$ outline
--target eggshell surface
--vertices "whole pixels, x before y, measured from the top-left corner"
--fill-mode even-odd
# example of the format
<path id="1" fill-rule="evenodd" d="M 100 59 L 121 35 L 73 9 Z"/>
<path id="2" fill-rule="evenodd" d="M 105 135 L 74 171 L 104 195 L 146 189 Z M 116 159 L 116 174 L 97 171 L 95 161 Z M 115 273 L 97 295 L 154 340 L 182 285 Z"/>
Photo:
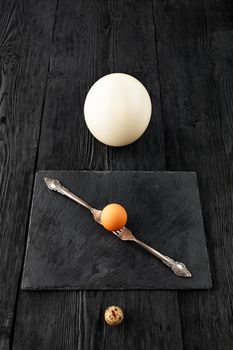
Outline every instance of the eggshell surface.
<path id="1" fill-rule="evenodd" d="M 121 73 L 114 73 L 105 76 L 100 79 L 92 86 L 87 95 L 84 106 L 84 115 L 87 126 L 92 134 L 100 141 L 105 144 L 112 146 L 125 146 L 137 140 L 145 131 L 150 121 L 152 109 L 150 97 L 144 85 L 137 79 L 127 74 Z"/>
<path id="2" fill-rule="evenodd" d="M 105 310 L 105 314 L 104 315 L 106 323 L 111 326 L 117 326 L 122 323 L 122 322 L 124 318 L 124 313 L 122 309 L 119 306 L 113 305 L 111 306 L 110 306 Z"/>
<path id="3" fill-rule="evenodd" d="M 124 207 L 119 204 L 115 203 L 112 203 L 108 205 L 102 210 L 101 217 L 101 223 L 107 230 L 112 231 L 116 231 L 122 228 L 126 224 L 127 220 L 127 213 Z"/>

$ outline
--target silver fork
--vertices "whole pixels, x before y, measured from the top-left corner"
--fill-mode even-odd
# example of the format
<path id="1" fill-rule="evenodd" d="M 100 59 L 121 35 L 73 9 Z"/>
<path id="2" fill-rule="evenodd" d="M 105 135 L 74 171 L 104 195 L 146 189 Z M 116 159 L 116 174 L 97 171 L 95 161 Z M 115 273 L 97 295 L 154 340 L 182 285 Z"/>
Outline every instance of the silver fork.
<path id="1" fill-rule="evenodd" d="M 181 277 L 191 277 L 192 275 L 185 265 L 184 263 L 176 261 L 169 257 L 164 255 L 146 244 L 135 237 L 131 231 L 128 228 L 124 227 L 120 230 L 116 231 L 112 231 L 118 238 L 124 241 L 134 241 L 152 254 L 159 259 L 166 265 L 177 275 Z"/>
<path id="2" fill-rule="evenodd" d="M 169 257 L 162 254 L 136 238 L 128 228 L 124 227 L 120 230 L 116 231 L 112 231 L 118 238 L 124 241 L 133 241 L 137 243 L 152 254 L 159 259 L 173 271 L 177 276 L 182 277 L 191 277 L 192 275 L 185 265 L 181 262 L 176 261 Z M 96 222 L 101 223 L 101 210 L 96 209 L 92 207 L 86 202 L 71 192 L 66 188 L 56 179 L 45 177 L 44 180 L 48 188 L 61 194 L 66 196 L 76 202 L 90 210 Z"/>

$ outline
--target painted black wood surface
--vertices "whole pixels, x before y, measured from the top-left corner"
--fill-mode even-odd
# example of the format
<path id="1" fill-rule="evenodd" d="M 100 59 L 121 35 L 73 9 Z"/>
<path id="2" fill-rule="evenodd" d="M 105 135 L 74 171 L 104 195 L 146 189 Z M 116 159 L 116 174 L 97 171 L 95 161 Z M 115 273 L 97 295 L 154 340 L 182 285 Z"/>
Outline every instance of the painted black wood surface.
<path id="1" fill-rule="evenodd" d="M 0 1 L 0 65 L 1 69 L 0 78 L 0 349 L 8 349 L 12 344 L 18 292 L 21 281 L 20 273 L 22 266 L 25 247 L 27 225 L 29 217 L 30 206 L 40 130 L 42 112 L 49 61 L 49 56 L 56 5 L 56 1 L 43 2 L 45 1 Z"/>
<path id="2" fill-rule="evenodd" d="M 232 183 L 232 59 L 233 45 L 232 0 L 206 0 L 102 1 L 35 1 L 7 0 L 0 2 L 0 20 L 1 32 L 0 41 L 1 73 L 0 86 L 0 184 L 1 206 L 0 253 L 0 349 L 31 349 L 183 349 L 232 349 L 233 330 L 232 295 L 233 280 L 232 237 L 233 188 Z M 181 292 L 171 291 L 144 291 L 34 292 L 18 291 L 26 239 L 35 168 L 40 169 L 133 170 L 188 170 L 197 171 L 214 286 L 210 291 Z M 144 83 L 152 96 L 153 108 L 152 124 L 142 139 L 133 145 L 120 149 L 107 148 L 94 140 L 85 128 L 82 109 L 83 100 L 88 89 L 97 78 L 112 71 L 121 71 L 134 75 Z M 116 302 L 126 310 L 127 318 L 123 326 L 113 330 L 103 324 L 104 307 Z"/>
<path id="3" fill-rule="evenodd" d="M 27 247 L 22 284 L 23 289 L 39 289 L 86 290 L 95 289 L 99 290 L 138 289 L 198 289 L 211 287 L 211 279 L 197 182 L 195 173 L 187 172 L 119 172 L 42 171 L 37 173 L 33 196 Z M 136 237 L 169 256 L 185 263 L 193 274 L 192 278 L 179 278 L 163 264 L 142 249 L 131 242 L 122 242 L 105 230 L 94 221 L 91 212 L 56 193 L 49 191 L 44 181 L 45 176 L 56 178 L 69 189 L 95 207 L 100 209 L 109 203 L 116 202 L 124 205 L 128 213 L 128 225 L 135 233 Z"/>
<path id="4" fill-rule="evenodd" d="M 233 188 L 232 169 L 233 150 L 232 146 L 233 134 L 232 122 L 233 114 L 232 104 L 233 92 L 232 88 L 233 78 L 233 24 L 232 20 L 233 6 L 233 1 L 200 1 L 188 2 L 184 1 L 175 2 L 153 1 L 157 33 L 157 46 L 161 87 L 163 123 L 165 140 L 167 167 L 172 170 L 196 170 L 198 175 L 208 246 L 213 273 L 212 275 L 214 288 L 211 293 L 179 293 L 179 302 L 183 327 L 183 340 L 185 349 L 231 349 L 233 345 L 232 301 L 233 291 L 233 261 L 231 254 L 233 247 L 232 223 L 233 203 Z"/>
<path id="5" fill-rule="evenodd" d="M 50 73 L 48 77 L 37 165 L 38 169 L 133 170 L 155 170 L 166 169 L 166 163 L 160 105 L 160 92 L 156 57 L 155 30 L 151 3 L 142 1 L 121 3 L 113 1 L 89 2 L 85 1 L 76 2 L 59 2 L 50 61 Z M 119 338 L 124 349 L 131 349 L 132 343 L 139 348 L 153 349 L 160 347 L 178 349 L 182 347 L 182 334 L 177 291 L 138 291 L 123 294 L 119 291 L 97 292 L 74 292 L 52 293 L 30 292 L 20 292 L 19 297 L 14 340 L 15 348 L 33 347 L 54 349 L 58 347 L 80 349 L 106 348 L 119 349 Z M 83 119 L 83 105 L 86 93 L 90 87 L 100 76 L 115 70 L 130 73 L 139 78 L 149 90 L 152 97 L 153 109 L 153 117 L 145 137 L 129 147 L 115 149 L 109 148 L 97 142 L 88 132 Z M 125 322 L 120 329 L 113 332 L 103 322 L 103 312 L 109 302 L 121 305 L 126 311 L 129 322 Z M 70 310 L 72 310 L 73 317 L 71 322 Z M 134 319 L 137 313 L 138 319 Z"/>

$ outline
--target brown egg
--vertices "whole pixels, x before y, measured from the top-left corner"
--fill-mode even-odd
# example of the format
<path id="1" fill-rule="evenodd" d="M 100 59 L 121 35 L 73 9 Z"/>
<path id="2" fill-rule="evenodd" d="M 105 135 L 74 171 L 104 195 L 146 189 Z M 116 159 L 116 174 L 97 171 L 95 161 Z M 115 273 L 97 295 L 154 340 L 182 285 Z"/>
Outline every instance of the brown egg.
<path id="1" fill-rule="evenodd" d="M 116 326 L 122 323 L 123 319 L 124 319 L 124 315 L 123 311 L 119 306 L 113 305 L 111 306 L 109 306 L 105 311 L 105 315 L 104 315 L 106 323 L 111 326 Z"/>
<path id="2" fill-rule="evenodd" d="M 116 231 L 122 228 L 126 224 L 127 220 L 127 213 L 123 206 L 119 204 L 115 203 L 111 203 L 106 206 L 102 211 L 101 216 L 101 222 L 102 224 L 107 230 L 112 231 Z"/>

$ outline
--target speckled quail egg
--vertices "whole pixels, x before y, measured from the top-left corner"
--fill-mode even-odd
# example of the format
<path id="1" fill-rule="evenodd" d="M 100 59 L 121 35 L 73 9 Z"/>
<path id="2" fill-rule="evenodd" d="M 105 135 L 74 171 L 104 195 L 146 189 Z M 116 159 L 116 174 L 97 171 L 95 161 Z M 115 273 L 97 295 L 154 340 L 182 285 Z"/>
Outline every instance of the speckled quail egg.
<path id="1" fill-rule="evenodd" d="M 105 315 L 104 315 L 106 323 L 111 326 L 116 326 L 122 323 L 123 319 L 124 319 L 124 315 L 123 311 L 119 306 L 113 305 L 111 306 L 109 306 L 105 311 Z"/>

